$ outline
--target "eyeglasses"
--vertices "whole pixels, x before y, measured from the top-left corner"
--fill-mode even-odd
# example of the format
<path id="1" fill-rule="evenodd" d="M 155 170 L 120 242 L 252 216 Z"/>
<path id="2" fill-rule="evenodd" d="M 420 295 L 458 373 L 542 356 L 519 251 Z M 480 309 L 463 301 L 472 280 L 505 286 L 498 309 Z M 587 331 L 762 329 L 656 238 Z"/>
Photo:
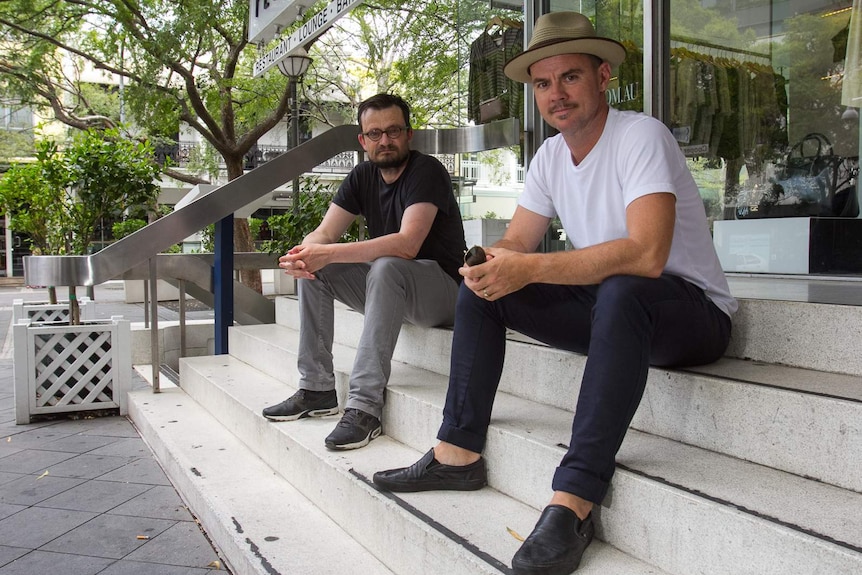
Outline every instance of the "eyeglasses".
<path id="1" fill-rule="evenodd" d="M 408 127 L 396 126 L 385 129 L 387 130 L 373 129 L 361 134 L 372 141 L 379 141 L 385 133 L 390 140 L 394 140 L 399 138 L 403 131 L 407 130 Z"/>

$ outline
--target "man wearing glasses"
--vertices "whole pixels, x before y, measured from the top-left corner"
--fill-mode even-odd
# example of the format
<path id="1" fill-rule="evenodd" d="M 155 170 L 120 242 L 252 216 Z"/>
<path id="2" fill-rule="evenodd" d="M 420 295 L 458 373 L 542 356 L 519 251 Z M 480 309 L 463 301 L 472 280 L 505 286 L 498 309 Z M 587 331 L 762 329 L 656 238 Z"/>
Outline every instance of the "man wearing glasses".
<path id="1" fill-rule="evenodd" d="M 355 167 L 342 183 L 320 225 L 278 260 L 285 272 L 297 278 L 300 307 L 300 340 L 298 353 L 299 391 L 279 404 L 265 408 L 262 415 L 273 421 L 286 421 L 338 414 L 332 356 L 334 325 L 333 303 L 336 299 L 366 316 L 349 382 L 349 390 L 343 417 L 325 440 L 326 447 L 334 451 L 361 448 L 380 435 L 384 390 L 389 378 L 391 358 L 403 320 L 422 327 L 452 325 L 465 246 L 463 226 L 447 169 L 435 158 L 410 149 L 412 134 L 409 106 L 401 97 L 380 93 L 362 102 L 358 108 L 359 140 L 369 159 Z M 349 243 L 337 243 L 358 214 L 365 218 L 369 240 Z"/>

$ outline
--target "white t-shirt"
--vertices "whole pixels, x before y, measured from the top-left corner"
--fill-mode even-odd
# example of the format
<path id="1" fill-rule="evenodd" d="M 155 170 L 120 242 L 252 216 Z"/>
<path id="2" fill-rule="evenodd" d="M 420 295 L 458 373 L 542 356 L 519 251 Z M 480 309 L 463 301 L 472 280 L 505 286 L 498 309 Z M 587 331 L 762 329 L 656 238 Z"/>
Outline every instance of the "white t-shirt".
<path id="1" fill-rule="evenodd" d="M 542 144 L 532 161 L 527 174 L 524 191 L 519 198 L 519 205 L 542 216 L 559 217 L 569 239 L 575 248 L 587 247 L 627 236 L 625 208 L 635 199 L 653 193 L 666 192 L 676 195 L 676 216 L 671 250 L 664 272 L 684 278 L 704 290 L 708 298 L 730 316 L 736 311 L 738 304 L 731 294 L 712 242 L 701 197 L 678 145 L 667 128 L 660 121 L 640 113 L 611 109 L 601 138 L 577 167 L 561 134 L 551 137 Z"/>

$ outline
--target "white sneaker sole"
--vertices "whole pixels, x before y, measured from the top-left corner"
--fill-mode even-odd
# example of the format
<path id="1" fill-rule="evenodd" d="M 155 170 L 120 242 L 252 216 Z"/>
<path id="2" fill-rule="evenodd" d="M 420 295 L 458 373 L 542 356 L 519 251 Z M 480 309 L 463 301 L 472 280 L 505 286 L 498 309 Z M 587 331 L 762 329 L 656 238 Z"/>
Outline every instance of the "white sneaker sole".
<path id="1" fill-rule="evenodd" d="M 272 415 L 268 415 L 264 414 L 264 417 L 272 421 L 293 421 L 305 418 L 318 417 L 323 417 L 332 415 L 336 415 L 340 412 L 338 407 L 330 408 L 304 411 L 298 414 L 286 416 Z"/>
<path id="2" fill-rule="evenodd" d="M 357 442 L 346 444 L 338 445 L 328 442 L 324 443 L 327 449 L 335 451 L 339 451 L 357 449 L 366 446 L 372 440 L 378 437 L 382 434 L 382 426 L 379 426 L 373 430 L 363 439 Z"/>

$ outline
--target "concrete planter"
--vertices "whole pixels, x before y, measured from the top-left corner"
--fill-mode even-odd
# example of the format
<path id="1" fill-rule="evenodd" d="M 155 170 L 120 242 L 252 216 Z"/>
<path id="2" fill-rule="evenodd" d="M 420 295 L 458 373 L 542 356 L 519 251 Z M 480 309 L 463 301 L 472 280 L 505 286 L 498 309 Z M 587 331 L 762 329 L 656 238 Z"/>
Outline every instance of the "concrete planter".
<path id="1" fill-rule="evenodd" d="M 123 280 L 125 295 L 125 303 L 141 303 L 145 301 L 145 280 Z M 179 290 L 174 286 L 163 280 L 157 280 L 157 295 L 159 301 L 179 301 Z"/>
<path id="2" fill-rule="evenodd" d="M 32 416 L 116 408 L 125 416 L 127 412 L 127 395 L 131 382 L 131 365 L 130 322 L 117 317 L 110 320 L 95 320 L 72 326 L 68 322 L 34 323 L 26 319 L 13 325 L 16 424 L 28 424 Z"/>

